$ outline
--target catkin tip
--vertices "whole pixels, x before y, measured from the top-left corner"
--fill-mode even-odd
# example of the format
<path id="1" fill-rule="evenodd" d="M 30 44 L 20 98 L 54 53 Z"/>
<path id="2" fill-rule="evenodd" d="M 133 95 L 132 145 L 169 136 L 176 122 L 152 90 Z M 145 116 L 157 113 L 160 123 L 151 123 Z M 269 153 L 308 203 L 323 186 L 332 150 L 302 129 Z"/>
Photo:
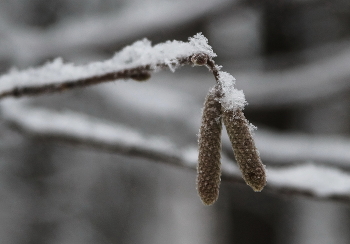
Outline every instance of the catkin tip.
<path id="1" fill-rule="evenodd" d="M 260 162 L 256 164 L 256 166 L 252 172 L 251 172 L 246 176 L 244 178 L 248 185 L 256 192 L 261 192 L 265 186 L 267 182 L 266 179 L 266 173 L 264 167 L 261 162 Z M 262 165 L 262 167 L 259 166 Z"/>
<path id="2" fill-rule="evenodd" d="M 247 184 L 256 192 L 262 191 L 262 190 L 266 184 L 266 174 L 265 167 L 262 163 L 259 154 L 258 150 L 256 149 L 254 140 L 252 136 L 250 126 L 242 111 L 239 109 L 233 110 L 227 110 L 223 111 L 223 118 L 226 129 L 229 136 L 236 160 L 242 173 L 243 178 Z"/>
<path id="3" fill-rule="evenodd" d="M 207 206 L 213 205 L 217 200 L 218 198 L 218 194 L 217 197 L 211 198 L 201 198 L 202 203 Z"/>

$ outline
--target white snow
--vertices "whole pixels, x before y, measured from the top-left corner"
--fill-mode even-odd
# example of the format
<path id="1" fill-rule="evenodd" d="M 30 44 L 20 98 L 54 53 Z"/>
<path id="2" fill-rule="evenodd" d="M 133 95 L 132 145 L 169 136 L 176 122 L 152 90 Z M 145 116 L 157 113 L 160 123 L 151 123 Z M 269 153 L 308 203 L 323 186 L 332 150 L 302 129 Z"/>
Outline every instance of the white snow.
<path id="1" fill-rule="evenodd" d="M 300 165 L 288 168 L 272 169 L 270 167 L 267 173 L 268 185 L 291 188 L 302 190 L 307 190 L 314 193 L 320 197 L 324 197 L 334 195 L 346 195 L 350 196 L 350 174 L 335 168 L 328 167 L 309 163 L 310 164 Z"/>
<path id="2" fill-rule="evenodd" d="M 263 129 L 260 128 L 259 133 L 255 134 L 256 144 L 260 151 L 263 158 L 268 161 L 271 161 L 280 165 L 287 164 L 294 162 L 300 162 L 312 160 L 314 162 L 321 162 L 330 166 L 349 167 L 350 159 L 350 139 L 344 136 L 328 135 L 312 135 L 292 133 L 278 133 Z M 226 145 L 230 145 L 228 140 Z"/>
<path id="3" fill-rule="evenodd" d="M 267 186 L 273 189 L 288 189 L 298 191 L 304 191 L 309 192 L 318 197 L 345 196 L 350 196 L 350 174 L 334 167 L 324 166 L 309 162 L 301 165 L 297 165 L 286 167 L 280 167 L 278 168 L 269 166 L 267 172 Z M 240 173 L 237 165 L 223 155 L 222 164 L 223 173 L 236 177 L 240 177 Z"/>
<path id="4" fill-rule="evenodd" d="M 177 59 L 187 57 L 200 52 L 207 54 L 210 57 L 215 57 L 216 55 L 208 44 L 208 40 L 200 32 L 186 42 L 178 41 L 169 41 L 152 46 L 150 41 L 146 39 L 140 40 L 129 46 L 127 46 L 108 60 L 100 62 L 95 62 L 85 65 L 75 65 L 71 63 L 63 63 L 62 59 L 58 58 L 53 61 L 41 67 L 28 69 L 23 71 L 19 71 L 14 68 L 8 73 L 0 77 L 0 93 L 18 86 L 39 86 L 45 84 L 59 83 L 61 82 L 82 79 L 89 77 L 97 76 L 108 73 L 126 69 L 134 68 L 139 66 L 150 65 L 151 68 L 156 68 L 156 64 L 165 63 L 173 71 L 179 66 Z"/>
<path id="5" fill-rule="evenodd" d="M 247 102 L 246 102 L 244 94 L 242 90 L 238 90 L 234 88 L 235 82 L 235 78 L 227 72 L 219 71 L 219 78 L 218 80 L 221 86 L 222 92 L 222 96 L 219 100 L 225 110 L 230 110 L 243 109 Z"/>
<path id="6" fill-rule="evenodd" d="M 198 156 L 198 147 L 196 146 L 192 146 L 194 147 L 189 147 L 185 148 L 181 151 L 182 153 L 182 155 L 181 155 L 184 161 L 188 163 L 189 167 L 191 165 L 195 168 L 197 166 Z"/>
<path id="7" fill-rule="evenodd" d="M 198 154 L 197 147 L 193 145 L 182 146 L 182 150 L 169 139 L 157 136 L 147 137 L 132 129 L 124 126 L 70 111 L 56 112 L 44 109 L 27 107 L 22 105 L 16 100 L 4 100 L 1 105 L 3 117 L 8 121 L 11 121 L 28 132 L 38 135 L 46 135 L 59 136 L 81 140 L 93 141 L 102 145 L 116 145 L 127 148 L 134 147 L 159 152 L 166 154 L 170 157 L 174 155 L 183 158 L 184 162 L 178 164 L 194 169 L 197 159 Z M 268 186 L 272 189 L 289 189 L 299 191 L 308 191 L 319 197 L 338 196 L 350 196 L 350 174 L 334 167 L 320 165 L 313 163 L 297 165 L 287 167 L 277 167 L 269 166 L 267 172 Z M 234 178 L 241 177 L 238 167 L 233 161 L 222 154 L 222 165 L 223 173 Z M 25 104 L 25 100 L 21 100 Z"/>
<path id="8" fill-rule="evenodd" d="M 28 106 L 23 106 L 15 100 L 7 100 L 3 102 L 1 107 L 3 116 L 6 120 L 11 121 L 30 133 L 47 135 L 60 136 L 66 138 L 78 138 L 82 140 L 86 140 L 111 145 L 122 145 L 126 147 L 135 147 L 152 150 L 156 149 L 163 152 L 170 152 L 175 150 L 175 146 L 169 141 L 159 136 L 146 137 L 134 130 L 123 125 L 113 123 L 99 119 L 83 114 L 71 111 L 65 111 L 57 112 L 42 108 L 32 108 Z"/>

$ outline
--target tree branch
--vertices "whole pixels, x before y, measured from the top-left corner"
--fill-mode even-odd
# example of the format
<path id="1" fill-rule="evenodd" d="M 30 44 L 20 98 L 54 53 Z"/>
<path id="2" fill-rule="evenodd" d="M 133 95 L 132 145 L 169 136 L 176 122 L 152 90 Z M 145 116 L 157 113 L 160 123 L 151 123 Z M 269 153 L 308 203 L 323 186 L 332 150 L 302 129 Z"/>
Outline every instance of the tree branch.
<path id="1" fill-rule="evenodd" d="M 181 148 L 173 143 L 168 138 L 152 137 L 147 137 L 136 131 L 121 125 L 101 120 L 84 115 L 72 112 L 65 112 L 61 113 L 43 109 L 36 109 L 20 105 L 14 101 L 7 100 L 3 105 L 3 114 L 8 124 L 22 133 L 31 137 L 77 144 L 98 150 L 102 150 L 134 157 L 144 158 L 156 162 L 170 165 L 192 170 L 196 170 L 197 156 L 197 145 L 187 145 Z M 272 194 L 280 194 L 292 196 L 307 196 L 315 199 L 332 200 L 350 203 L 350 175 L 336 168 L 329 166 L 323 166 L 310 163 L 305 163 L 297 165 L 285 167 L 277 167 L 269 166 L 268 171 L 268 183 L 265 189 Z M 222 181 L 244 184 L 241 174 L 236 164 L 224 155 L 222 158 Z"/>
<path id="2" fill-rule="evenodd" d="M 150 65 L 141 66 L 129 69 L 125 69 L 120 71 L 110 72 L 102 75 L 96 76 L 80 79 L 65 81 L 58 83 L 52 83 L 36 86 L 21 86 L 6 90 L 0 93 L 0 99 L 8 97 L 34 96 L 49 93 L 53 93 L 60 92 L 76 88 L 79 88 L 117 80 L 122 79 L 133 79 L 138 81 L 142 81 L 143 76 L 146 79 L 150 77 L 150 72 L 153 72 L 159 69 L 164 69 L 168 67 L 163 63 L 160 63 L 155 65 L 152 69 Z M 182 65 L 189 64 L 190 57 L 178 59 L 177 60 L 178 65 Z"/>
<path id="3" fill-rule="evenodd" d="M 175 76 L 162 73 L 153 78 L 153 82 L 148 84 L 147 93 L 142 88 L 142 92 L 138 93 L 138 98 L 137 102 L 129 98 L 135 94 L 135 90 L 140 86 L 136 83 L 120 83 L 117 87 L 111 84 L 104 86 L 98 86 L 93 91 L 103 98 L 108 106 L 114 107 L 118 110 L 127 107 L 129 115 L 138 117 L 139 114 L 145 111 L 158 119 L 171 123 L 175 121 L 181 121 L 182 125 L 188 133 L 195 135 L 198 131 L 200 119 L 203 96 L 207 90 L 203 87 L 210 86 L 211 80 L 204 76 L 199 74 L 199 79 L 192 75 L 180 73 Z M 311 135 L 306 133 L 278 132 L 259 126 L 254 138 L 256 145 L 260 152 L 263 162 L 278 167 L 284 167 L 311 161 L 315 163 L 350 171 L 349 163 L 350 161 L 350 139 L 345 135 Z M 222 145 L 224 150 L 228 155 L 232 155 L 232 147 L 228 137 L 223 137 Z M 168 101 L 160 103 L 149 102 L 149 97 L 152 96 L 153 100 L 161 100 L 165 97 L 157 91 L 161 89 L 163 93 L 168 94 Z M 175 89 L 173 84 L 177 84 L 178 89 Z"/>
<path id="4" fill-rule="evenodd" d="M 168 68 L 173 72 L 177 68 L 186 64 L 192 64 L 191 57 L 195 54 L 201 53 L 209 58 L 215 57 L 216 55 L 208 44 L 208 40 L 200 33 L 189 39 L 189 42 L 174 41 L 170 41 L 153 46 L 147 39 L 144 39 L 124 48 L 110 59 L 102 62 L 97 62 L 79 66 L 71 64 L 64 64 L 60 58 L 39 68 L 20 71 L 13 70 L 9 73 L 0 77 L 0 99 L 12 96 L 12 97 L 31 96 L 46 93 L 60 92 L 78 87 L 82 87 L 121 79 L 127 79 L 129 78 L 141 81 L 150 77 L 150 72 L 154 72 Z"/>
<path id="5" fill-rule="evenodd" d="M 163 63 L 158 63 L 153 66 L 149 65 L 140 66 L 133 68 L 129 69 L 125 69 L 118 71 L 105 73 L 105 74 L 80 79 L 49 83 L 35 86 L 29 86 L 25 85 L 21 86 L 16 86 L 7 90 L 0 92 L 0 99 L 8 97 L 34 96 L 49 93 L 53 93 L 60 92 L 76 88 L 79 88 L 122 79 L 133 79 L 141 82 L 144 76 L 147 80 L 150 76 L 150 72 L 154 72 L 160 69 L 165 69 L 170 67 L 168 65 L 176 65 L 183 66 L 181 65 L 191 64 L 190 60 L 191 56 L 183 58 L 179 58 L 174 62 L 169 64 Z"/>
<path id="6" fill-rule="evenodd" d="M 320 59 L 288 70 L 282 71 L 260 72 L 260 71 L 245 73 L 235 73 L 235 75 L 240 81 L 240 86 L 249 98 L 249 104 L 256 108 L 266 108 L 291 107 L 297 105 L 303 107 L 305 103 L 312 104 L 317 104 L 321 100 L 331 99 L 343 95 L 347 95 L 350 89 L 350 83 L 348 82 L 350 75 L 350 70 L 347 68 L 350 61 L 350 48 L 347 47 L 342 49 L 337 55 L 328 56 L 324 59 Z"/>

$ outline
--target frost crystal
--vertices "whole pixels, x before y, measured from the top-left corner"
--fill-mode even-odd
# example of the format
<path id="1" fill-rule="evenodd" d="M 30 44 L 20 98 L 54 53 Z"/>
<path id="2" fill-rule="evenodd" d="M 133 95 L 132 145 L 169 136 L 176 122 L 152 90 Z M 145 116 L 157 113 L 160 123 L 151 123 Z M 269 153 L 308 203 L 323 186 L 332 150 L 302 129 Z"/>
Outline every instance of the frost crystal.
<path id="1" fill-rule="evenodd" d="M 217 55 L 213 52 L 212 47 L 208 44 L 208 40 L 202 33 L 198 33 L 194 36 L 195 37 L 189 38 L 189 44 L 195 47 L 202 52 L 207 54 L 211 57 L 216 57 Z"/>
<path id="2" fill-rule="evenodd" d="M 219 100 L 225 110 L 230 110 L 243 109 L 247 102 L 246 102 L 244 94 L 242 90 L 238 90 L 234 88 L 235 82 L 235 78 L 227 72 L 219 71 L 219 80 L 218 78 L 222 91 L 222 96 Z"/>

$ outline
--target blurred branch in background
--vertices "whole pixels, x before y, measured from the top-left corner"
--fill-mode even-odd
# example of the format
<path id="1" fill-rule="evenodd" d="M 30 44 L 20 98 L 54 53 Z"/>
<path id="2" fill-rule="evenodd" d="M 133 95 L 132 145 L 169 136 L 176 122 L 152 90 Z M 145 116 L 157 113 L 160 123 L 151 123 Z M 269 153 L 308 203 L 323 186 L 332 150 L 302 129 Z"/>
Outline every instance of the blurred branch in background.
<path id="1" fill-rule="evenodd" d="M 42 30 L 31 27 L 20 27 L 7 21 L 2 22 L 1 33 L 3 41 L 0 44 L 0 59 L 9 59 L 13 62 L 22 67 L 40 62 L 49 58 L 60 56 L 70 56 L 73 54 L 81 52 L 92 52 L 95 50 L 114 50 L 135 40 L 148 36 L 153 36 L 161 31 L 164 36 L 166 31 L 171 33 L 175 30 L 184 26 L 188 23 L 193 23 L 207 15 L 222 11 L 223 9 L 235 4 L 235 1 L 223 0 L 217 0 L 215 1 L 207 0 L 198 5 L 197 1 L 146 1 L 142 3 L 135 1 L 130 1 L 123 9 L 123 11 L 118 10 L 113 12 L 76 18 L 70 18 L 58 23 L 47 30 Z M 159 39 L 155 41 L 166 41 Z"/>
<path id="2" fill-rule="evenodd" d="M 257 108 L 269 107 L 273 108 L 284 107 L 289 107 L 307 103 L 312 104 L 321 101 L 331 100 L 349 93 L 350 85 L 348 81 L 350 78 L 350 72 L 348 65 L 350 62 L 350 49 L 345 47 L 342 51 L 336 54 L 329 55 L 329 57 L 319 60 L 315 60 L 304 65 L 282 71 L 261 72 L 257 71 L 236 74 L 240 81 L 239 86 L 248 92 L 249 101 L 251 105 Z"/>
<path id="3" fill-rule="evenodd" d="M 75 112 L 55 112 L 51 110 L 29 107 L 13 102 L 6 101 L 2 106 L 4 119 L 8 125 L 29 137 L 50 140 L 54 140 L 81 145 L 98 150 L 104 150 L 133 157 L 140 157 L 155 162 L 167 164 L 187 169 L 196 170 L 198 152 L 196 144 L 183 146 L 175 145 L 170 138 L 146 137 L 137 131 L 108 121 L 104 121 Z M 282 162 L 283 167 L 268 167 L 268 184 L 266 188 L 269 192 L 280 194 L 297 195 L 303 195 L 319 199 L 331 199 L 350 203 L 350 174 L 331 165 L 323 166 L 315 163 L 330 155 L 324 155 L 323 148 L 334 147 L 334 142 L 345 143 L 345 147 L 342 152 L 338 147 L 338 152 L 343 156 L 343 160 L 350 161 L 350 155 L 347 150 L 350 140 L 336 140 L 323 142 L 321 147 L 314 146 L 314 150 L 308 151 L 309 155 L 301 158 L 299 154 L 303 149 L 303 137 L 295 138 L 293 142 L 301 146 L 301 150 L 293 154 L 287 150 L 281 150 L 273 145 L 281 144 L 272 140 L 266 140 L 264 134 L 259 137 L 264 142 L 268 141 L 272 144 L 267 144 L 261 151 L 262 155 L 267 154 L 264 149 L 271 148 L 279 154 L 275 157 L 270 154 L 268 159 L 276 160 L 280 158 L 288 158 L 290 162 Z M 223 180 L 240 184 L 244 183 L 237 165 L 231 160 L 223 156 Z M 300 162 L 304 163 L 295 165 L 294 162 Z"/>

